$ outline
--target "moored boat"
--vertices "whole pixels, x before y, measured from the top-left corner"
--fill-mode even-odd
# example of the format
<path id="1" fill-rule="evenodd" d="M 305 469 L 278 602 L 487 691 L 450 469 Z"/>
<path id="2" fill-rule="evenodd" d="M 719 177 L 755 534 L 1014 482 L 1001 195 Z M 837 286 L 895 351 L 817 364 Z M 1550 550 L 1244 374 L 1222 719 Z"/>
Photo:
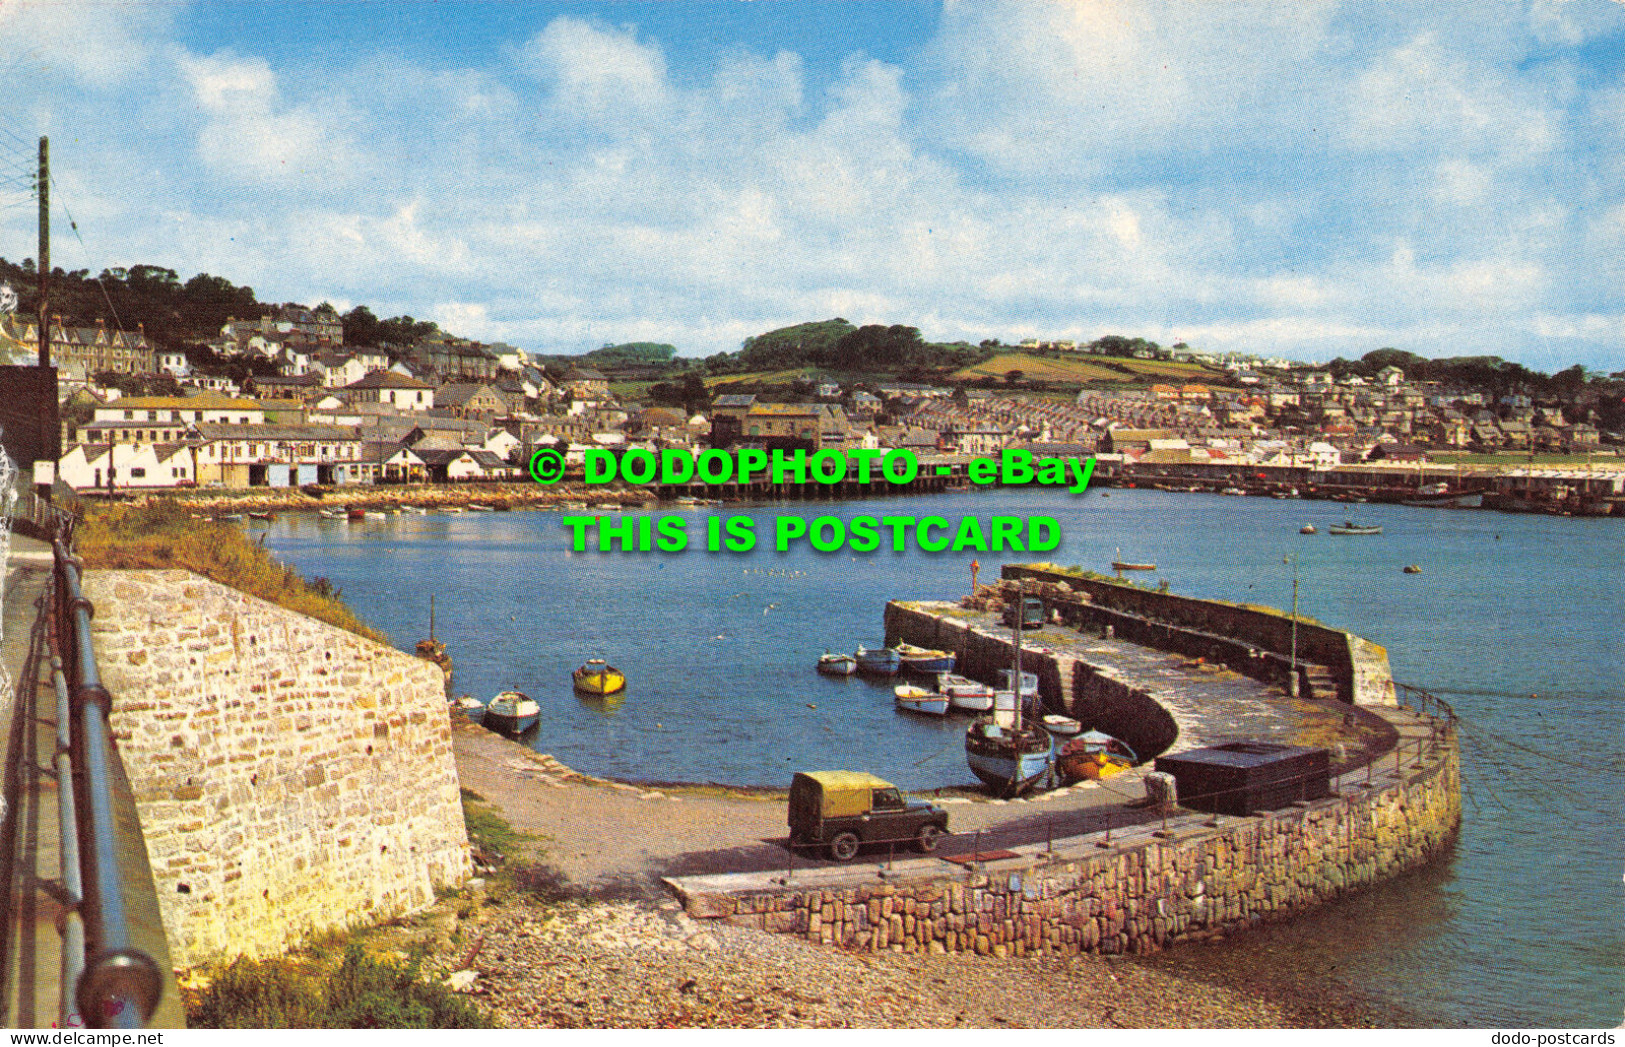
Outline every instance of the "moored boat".
<path id="1" fill-rule="evenodd" d="M 955 665 L 955 655 L 951 652 L 917 647 L 906 643 L 899 643 L 895 649 L 899 657 L 901 668 L 920 673 L 951 672 Z"/>
<path id="2" fill-rule="evenodd" d="M 937 680 L 937 690 L 948 696 L 952 708 L 972 712 L 984 712 L 994 709 L 994 689 L 984 683 L 950 673 L 941 673 Z"/>
<path id="3" fill-rule="evenodd" d="M 855 652 L 856 667 L 859 673 L 882 676 L 891 676 L 896 674 L 901 666 L 900 656 L 896 650 L 890 648 L 870 649 L 860 645 Z"/>
<path id="4" fill-rule="evenodd" d="M 819 659 L 816 667 L 818 672 L 827 675 L 847 676 L 853 674 L 857 668 L 857 661 L 851 654 L 826 652 Z"/>
<path id="5" fill-rule="evenodd" d="M 1044 729 L 1058 738 L 1070 738 L 1080 733 L 1083 725 L 1076 719 L 1058 714 L 1047 714 L 1042 717 L 1041 724 Z"/>
<path id="6" fill-rule="evenodd" d="M 894 688 L 895 705 L 902 710 L 930 715 L 941 716 L 947 713 L 951 701 L 947 695 L 909 684 L 900 684 Z"/>
<path id="7" fill-rule="evenodd" d="M 319 509 L 318 514 L 321 518 L 332 519 L 345 519 L 347 515 L 346 511 L 342 509 Z"/>
<path id="8" fill-rule="evenodd" d="M 1038 678 L 1036 674 L 1027 672 L 1020 672 L 1021 693 L 1024 698 L 1032 698 L 1038 695 Z M 1008 669 L 999 669 L 1000 679 L 1000 689 L 1011 691 L 1015 690 L 1012 685 L 1013 671 Z"/>
<path id="9" fill-rule="evenodd" d="M 1113 560 L 1112 565 L 1113 569 L 1117 571 L 1135 570 L 1136 571 L 1154 571 L 1158 569 L 1155 563 L 1141 563 Z"/>
<path id="10" fill-rule="evenodd" d="M 1138 763 L 1137 755 L 1127 744 L 1116 738 L 1099 731 L 1087 731 L 1063 745 L 1056 760 L 1056 766 L 1063 779 L 1069 783 L 1107 778 L 1117 775 Z"/>
<path id="11" fill-rule="evenodd" d="M 602 659 L 591 659 L 572 673 L 573 684 L 576 690 L 595 695 L 610 695 L 623 690 L 626 684 L 625 675 L 619 670 L 609 665 Z"/>
<path id="12" fill-rule="evenodd" d="M 968 727 L 964 740 L 967 763 L 971 771 L 996 794 L 1007 798 L 1018 795 L 1053 775 L 1055 746 L 1054 737 L 1024 716 L 1026 701 L 1012 690 L 995 693 L 995 707 L 991 716 L 979 718 Z M 1012 626 L 1014 656 L 1012 668 L 1003 672 L 1007 682 L 1015 681 L 1024 692 L 1029 678 L 1036 694 L 1037 676 L 1021 671 L 1021 629 L 1019 623 Z M 1008 708 L 1000 708 L 1001 699 L 1008 701 Z M 1017 601 L 1026 596 L 1018 588 Z"/>
<path id="13" fill-rule="evenodd" d="M 488 728 L 507 734 L 518 735 L 536 726 L 539 719 L 539 705 L 523 693 L 513 690 L 500 692 L 488 705 L 482 721 Z"/>
<path id="14" fill-rule="evenodd" d="M 464 694 L 448 703 L 452 709 L 461 714 L 471 721 L 477 722 L 481 721 L 486 710 L 486 706 L 471 695 Z"/>
<path id="15" fill-rule="evenodd" d="M 366 519 L 366 510 L 362 508 L 350 508 L 346 510 L 346 518 L 351 521 L 360 521 Z"/>
<path id="16" fill-rule="evenodd" d="M 1311 524 L 1306 524 L 1300 529 L 1299 533 L 1305 535 L 1314 535 L 1318 533 L 1317 529 Z"/>
<path id="17" fill-rule="evenodd" d="M 431 593 L 430 602 L 430 629 L 428 638 L 417 642 L 415 652 L 417 656 L 433 663 L 440 667 L 449 686 L 453 670 L 452 658 L 447 652 L 444 643 L 437 640 L 435 633 L 435 596 Z"/>
<path id="18" fill-rule="evenodd" d="M 1383 533 L 1382 525 L 1357 525 L 1348 520 L 1343 525 L 1333 525 L 1327 529 L 1330 535 L 1379 535 Z"/>

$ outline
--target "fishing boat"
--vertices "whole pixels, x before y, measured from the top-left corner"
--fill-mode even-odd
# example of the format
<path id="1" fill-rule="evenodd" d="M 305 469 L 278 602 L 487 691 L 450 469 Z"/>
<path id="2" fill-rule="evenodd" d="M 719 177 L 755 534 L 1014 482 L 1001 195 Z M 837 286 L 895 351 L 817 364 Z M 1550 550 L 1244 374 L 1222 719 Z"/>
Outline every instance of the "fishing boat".
<path id="1" fill-rule="evenodd" d="M 1299 533 L 1305 535 L 1314 535 L 1318 533 L 1316 528 L 1311 524 L 1306 524 L 1300 529 Z"/>
<path id="2" fill-rule="evenodd" d="M 937 716 L 942 716 L 947 713 L 950 703 L 949 696 L 910 684 L 899 684 L 894 689 L 895 703 L 898 709 L 911 712 Z"/>
<path id="3" fill-rule="evenodd" d="M 1021 693 L 1024 698 L 1035 698 L 1038 693 L 1038 678 L 1036 674 L 1027 672 L 1020 672 Z M 1014 691 L 1012 684 L 1013 671 L 1008 669 L 1000 669 L 999 673 L 1000 679 L 1000 689 L 1008 691 Z"/>
<path id="4" fill-rule="evenodd" d="M 366 515 L 366 510 L 362 508 L 348 508 L 346 512 L 347 519 L 351 521 L 361 521 L 365 519 Z"/>
<path id="5" fill-rule="evenodd" d="M 1041 720 L 1041 724 L 1046 731 L 1058 738 L 1070 738 L 1082 732 L 1082 724 L 1077 719 L 1058 714 L 1045 714 Z"/>
<path id="6" fill-rule="evenodd" d="M 491 512 L 495 511 L 493 506 L 477 503 L 470 503 L 467 507 L 470 512 Z"/>
<path id="7" fill-rule="evenodd" d="M 497 694 L 487 706 L 483 718 L 484 725 L 499 732 L 512 735 L 519 735 L 536 726 L 539 719 L 539 705 L 529 697 L 515 690 L 508 690 Z"/>
<path id="8" fill-rule="evenodd" d="M 573 684 L 576 690 L 595 695 L 608 695 L 616 693 L 624 689 L 626 684 L 625 676 L 621 671 L 609 665 L 602 659 L 591 659 L 572 673 Z"/>
<path id="9" fill-rule="evenodd" d="M 847 676 L 853 674 L 857 668 L 857 661 L 851 654 L 826 652 L 819 659 L 816 667 L 818 672 L 827 675 Z"/>
<path id="10" fill-rule="evenodd" d="M 430 606 L 430 621 L 429 638 L 418 642 L 415 651 L 416 655 L 441 667 L 448 685 L 452 675 L 452 659 L 446 651 L 445 645 L 435 638 L 435 597 L 431 593 Z"/>
<path id="11" fill-rule="evenodd" d="M 1329 535 L 1379 535 L 1383 533 L 1382 525 L 1357 525 L 1348 520 L 1343 525 L 1333 525 L 1327 529 Z"/>
<path id="12" fill-rule="evenodd" d="M 1135 765 L 1139 759 L 1127 744 L 1116 738 L 1099 731 L 1088 731 L 1061 746 L 1056 766 L 1063 780 L 1071 783 L 1112 777 Z"/>
<path id="13" fill-rule="evenodd" d="M 1118 572 L 1130 570 L 1139 571 L 1153 571 L 1157 569 L 1156 564 L 1152 563 L 1125 561 L 1121 559 L 1121 548 L 1115 550 L 1117 557 L 1112 562 L 1113 569 Z"/>
<path id="14" fill-rule="evenodd" d="M 905 643 L 899 643 L 895 649 L 899 657 L 901 668 L 919 673 L 950 672 L 955 666 L 955 653 L 918 647 Z"/>
<path id="15" fill-rule="evenodd" d="M 985 712 L 994 709 L 994 689 L 984 683 L 951 673 L 940 673 L 937 679 L 937 690 L 948 696 L 952 708 L 971 712 Z"/>
<path id="16" fill-rule="evenodd" d="M 321 518 L 330 519 L 345 519 L 347 515 L 346 511 L 342 509 L 319 509 L 318 514 Z"/>
<path id="17" fill-rule="evenodd" d="M 979 718 L 966 730 L 965 743 L 967 763 L 972 772 L 991 789 L 1005 798 L 1017 796 L 1053 774 L 1055 743 L 1050 733 L 1023 718 L 1023 702 L 1011 691 L 1009 697 L 1010 710 L 1000 710 L 995 695 L 995 709 L 991 716 Z M 1006 671 L 1006 679 L 1025 683 L 1030 674 L 1021 672 L 1021 630 L 1019 625 L 1011 629 L 1014 640 L 1013 668 Z"/>
<path id="18" fill-rule="evenodd" d="M 856 667 L 859 673 L 882 676 L 891 676 L 896 674 L 901 666 L 900 656 L 896 650 L 890 648 L 870 649 L 860 645 L 855 652 Z"/>
<path id="19" fill-rule="evenodd" d="M 275 513 L 271 511 L 251 511 L 247 515 L 253 519 L 263 521 L 271 521 L 275 519 Z"/>
<path id="20" fill-rule="evenodd" d="M 486 710 L 486 706 L 471 695 L 465 694 L 449 702 L 450 707 L 471 721 L 478 722 L 482 719 Z"/>

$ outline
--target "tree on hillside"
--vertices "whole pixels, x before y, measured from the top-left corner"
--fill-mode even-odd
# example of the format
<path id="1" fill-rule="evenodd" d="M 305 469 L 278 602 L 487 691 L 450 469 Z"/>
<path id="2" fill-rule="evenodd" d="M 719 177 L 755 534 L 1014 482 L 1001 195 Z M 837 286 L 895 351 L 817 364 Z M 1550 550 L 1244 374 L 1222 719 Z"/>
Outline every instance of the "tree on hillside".
<path id="1" fill-rule="evenodd" d="M 872 371 L 898 370 L 919 362 L 918 355 L 924 344 L 917 328 L 901 325 L 886 326 L 866 325 L 843 336 L 835 347 L 833 365 L 849 370 Z"/>

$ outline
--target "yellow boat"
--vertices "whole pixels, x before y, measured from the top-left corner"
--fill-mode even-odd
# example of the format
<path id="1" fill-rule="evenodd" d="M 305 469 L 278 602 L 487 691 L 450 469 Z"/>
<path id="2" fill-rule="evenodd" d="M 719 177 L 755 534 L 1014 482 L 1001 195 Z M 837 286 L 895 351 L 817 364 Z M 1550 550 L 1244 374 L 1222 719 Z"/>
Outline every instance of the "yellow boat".
<path id="1" fill-rule="evenodd" d="M 621 671 L 609 665 L 602 659 L 592 659 L 572 673 L 572 677 L 575 689 L 589 694 L 602 695 L 614 694 L 624 689 L 626 684 L 625 676 Z"/>

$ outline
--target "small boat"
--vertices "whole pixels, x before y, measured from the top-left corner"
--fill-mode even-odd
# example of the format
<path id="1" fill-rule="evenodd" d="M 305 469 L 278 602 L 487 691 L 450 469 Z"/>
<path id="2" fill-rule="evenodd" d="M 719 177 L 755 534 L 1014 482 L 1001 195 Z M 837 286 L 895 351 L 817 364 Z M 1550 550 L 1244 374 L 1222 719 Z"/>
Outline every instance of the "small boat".
<path id="1" fill-rule="evenodd" d="M 1419 565 L 1411 564 L 1413 565 L 1407 565 L 1402 569 L 1404 574 L 1419 574 L 1423 572 Z"/>
<path id="2" fill-rule="evenodd" d="M 906 643 L 899 643 L 895 649 L 899 657 L 901 668 L 920 673 L 951 672 L 955 665 L 955 656 L 952 652 L 916 647 Z"/>
<path id="3" fill-rule="evenodd" d="M 505 734 L 518 735 L 536 726 L 539 719 L 539 705 L 523 693 L 513 690 L 498 693 L 487 706 L 482 720 L 485 726 Z"/>
<path id="4" fill-rule="evenodd" d="M 1098 731 L 1088 731 L 1062 746 L 1057 761 L 1057 767 L 1063 779 L 1070 783 L 1088 780 L 1098 780 L 1115 776 L 1135 765 L 1139 761 L 1132 748 L 1120 740 Z"/>
<path id="5" fill-rule="evenodd" d="M 572 673 L 572 681 L 576 690 L 595 695 L 607 695 L 614 694 L 624 689 L 626 684 L 625 675 L 602 659 L 591 659 Z"/>
<path id="6" fill-rule="evenodd" d="M 247 515 L 252 519 L 264 521 L 271 521 L 275 519 L 275 513 L 271 511 L 252 511 Z"/>
<path id="7" fill-rule="evenodd" d="M 1379 535 L 1383 533 L 1382 525 L 1357 525 L 1348 520 L 1343 525 L 1333 525 L 1327 529 L 1330 535 Z"/>
<path id="8" fill-rule="evenodd" d="M 1082 725 L 1077 719 L 1058 714 L 1045 714 L 1041 720 L 1041 724 L 1045 730 L 1057 737 L 1070 738 L 1082 732 Z"/>
<path id="9" fill-rule="evenodd" d="M 345 519 L 347 515 L 346 511 L 342 509 L 319 509 L 318 514 L 321 518 L 330 519 Z"/>
<path id="10" fill-rule="evenodd" d="M 1036 674 L 1023 671 L 1020 675 L 1021 679 L 1021 693 L 1024 698 L 1036 697 L 1038 693 L 1038 678 Z M 1012 670 L 1002 668 L 999 672 L 1000 678 L 1000 690 L 1013 691 L 1012 682 Z"/>
<path id="11" fill-rule="evenodd" d="M 452 709 L 461 714 L 471 721 L 478 722 L 482 720 L 486 710 L 486 706 L 471 695 L 464 694 L 448 703 Z"/>
<path id="12" fill-rule="evenodd" d="M 1055 741 L 1045 730 L 1029 727 L 1004 727 L 987 718 L 980 718 L 967 729 L 965 745 L 968 766 L 984 783 L 1004 797 L 1013 797 L 1029 789 L 1052 770 Z"/>
<path id="13" fill-rule="evenodd" d="M 858 672 L 871 675 L 888 676 L 896 675 L 901 666 L 901 660 L 897 651 L 891 648 L 869 649 L 860 645 L 854 653 Z"/>
<path id="14" fill-rule="evenodd" d="M 350 508 L 346 510 L 346 518 L 351 521 L 360 521 L 365 519 L 366 515 L 366 510 L 361 508 Z"/>
<path id="15" fill-rule="evenodd" d="M 909 684 L 901 684 L 894 688 L 895 703 L 898 709 L 923 714 L 941 716 L 947 713 L 950 703 L 949 696 Z"/>
<path id="16" fill-rule="evenodd" d="M 1300 528 L 1299 533 L 1305 535 L 1314 535 L 1318 533 L 1316 528 L 1311 524 L 1307 524 Z"/>
<path id="17" fill-rule="evenodd" d="M 210 519 L 215 522 L 239 522 L 244 519 L 243 515 L 239 513 L 228 513 L 215 516 Z"/>
<path id="18" fill-rule="evenodd" d="M 364 515 L 364 519 L 383 519 L 387 518 L 387 514 L 385 512 L 376 510 L 367 510 Z"/>
<path id="19" fill-rule="evenodd" d="M 1220 493 L 1224 495 L 1237 496 L 1243 496 L 1247 493 L 1244 489 L 1235 487 L 1227 487 L 1222 489 Z"/>
<path id="20" fill-rule="evenodd" d="M 428 511 L 425 507 L 408 505 L 401 508 L 401 513 L 407 515 L 427 515 Z"/>
<path id="21" fill-rule="evenodd" d="M 472 512 L 492 512 L 496 510 L 492 506 L 476 503 L 470 503 L 466 508 Z"/>
<path id="22" fill-rule="evenodd" d="M 1112 562 L 1113 569 L 1119 572 L 1127 570 L 1146 570 L 1153 571 L 1157 569 L 1155 563 L 1150 563 L 1123 561 L 1120 556 L 1120 549 L 1117 549 L 1117 557 Z"/>
<path id="23" fill-rule="evenodd" d="M 983 683 L 950 673 L 941 673 L 937 680 L 937 690 L 948 696 L 952 708 L 973 712 L 984 712 L 994 709 L 994 689 Z"/>
<path id="24" fill-rule="evenodd" d="M 847 676 L 853 674 L 857 668 L 857 660 L 850 654 L 825 652 L 819 659 L 816 667 L 818 672 L 827 675 Z"/>

